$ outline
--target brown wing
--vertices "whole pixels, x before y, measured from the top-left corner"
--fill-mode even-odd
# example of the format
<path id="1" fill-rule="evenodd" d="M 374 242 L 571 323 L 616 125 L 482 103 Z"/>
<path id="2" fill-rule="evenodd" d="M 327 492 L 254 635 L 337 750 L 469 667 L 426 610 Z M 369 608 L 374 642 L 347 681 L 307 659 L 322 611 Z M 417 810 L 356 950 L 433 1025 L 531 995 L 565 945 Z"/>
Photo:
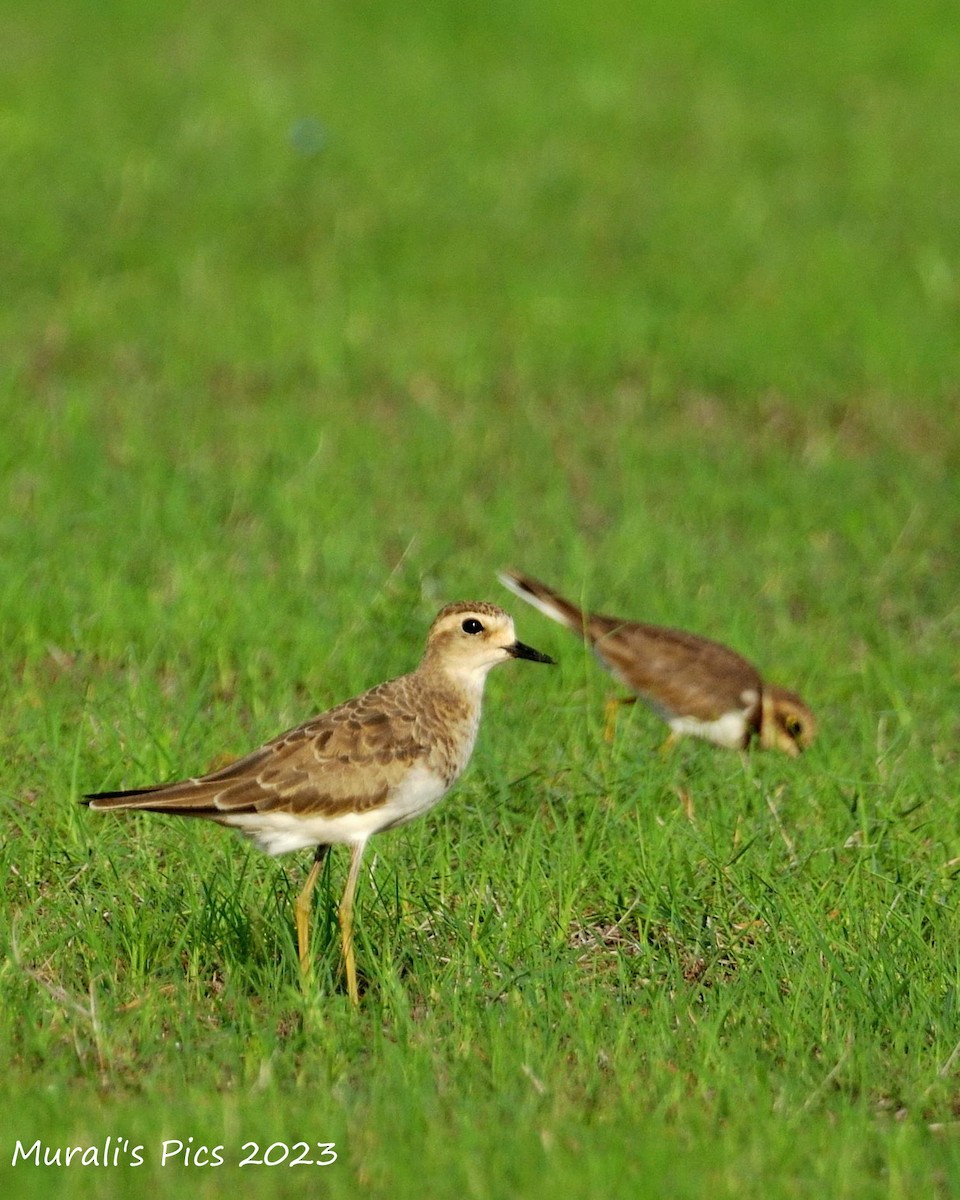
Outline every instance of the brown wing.
<path id="1" fill-rule="evenodd" d="M 759 674 L 749 662 L 730 648 L 711 640 L 684 631 L 624 621 L 594 613 L 589 620 L 587 633 L 599 658 L 618 679 L 665 715 L 688 715 L 701 720 L 713 720 L 732 710 L 744 708 L 744 692 L 752 692 L 758 704 L 762 686 Z"/>
<path id="2" fill-rule="evenodd" d="M 85 798 L 93 809 L 133 809 L 215 819 L 234 814 L 279 810 L 292 813 L 334 815 L 345 810 L 364 811 L 379 804 L 423 749 L 415 711 L 407 703 L 402 678 L 381 685 L 277 737 L 231 765 L 204 776 L 143 789 L 93 794 Z"/>
<path id="3" fill-rule="evenodd" d="M 758 710 L 762 683 L 753 665 L 725 645 L 683 631 L 628 621 L 596 613 L 586 613 L 539 580 L 514 571 L 505 571 L 499 576 L 504 585 L 548 616 L 588 638 L 601 662 L 626 686 L 638 694 L 664 716 L 685 715 L 708 721 L 745 706 L 743 692 L 753 692 L 753 703 Z"/>

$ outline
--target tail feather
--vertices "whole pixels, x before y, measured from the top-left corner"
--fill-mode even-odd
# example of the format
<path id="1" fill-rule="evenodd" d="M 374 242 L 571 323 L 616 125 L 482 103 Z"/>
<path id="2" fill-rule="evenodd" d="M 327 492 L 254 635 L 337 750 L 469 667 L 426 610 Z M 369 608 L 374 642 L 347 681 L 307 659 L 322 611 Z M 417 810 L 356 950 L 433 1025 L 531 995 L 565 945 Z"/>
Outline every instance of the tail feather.
<path id="1" fill-rule="evenodd" d="M 550 618 L 582 635 L 585 631 L 585 615 L 582 610 L 548 587 L 534 578 L 511 571 L 498 572 L 498 578 L 504 586 Z"/>
<path id="2" fill-rule="evenodd" d="M 105 810 L 136 809 L 175 812 L 180 806 L 196 809 L 201 807 L 206 797 L 197 780 L 184 780 L 178 782 L 127 790 L 99 792 L 85 795 L 81 802 L 94 810 Z"/>

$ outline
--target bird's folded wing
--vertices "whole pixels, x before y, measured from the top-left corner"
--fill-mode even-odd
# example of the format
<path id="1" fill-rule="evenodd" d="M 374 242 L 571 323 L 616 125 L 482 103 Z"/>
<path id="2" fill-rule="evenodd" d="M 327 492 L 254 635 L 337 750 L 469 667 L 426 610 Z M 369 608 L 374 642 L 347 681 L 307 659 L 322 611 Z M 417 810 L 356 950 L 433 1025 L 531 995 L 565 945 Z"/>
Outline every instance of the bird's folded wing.
<path id="1" fill-rule="evenodd" d="M 594 644 L 597 654 L 610 670 L 628 686 L 643 696 L 653 698 L 657 707 L 666 712 L 684 714 L 703 720 L 714 720 L 725 713 L 758 702 L 762 685 L 759 675 L 749 662 L 724 645 L 681 631 L 632 623 L 621 623 L 598 636 Z"/>
<path id="2" fill-rule="evenodd" d="M 423 752 L 413 715 L 369 703 L 364 695 L 278 737 L 239 760 L 209 775 L 139 790 L 99 794 L 89 798 L 94 809 L 136 809 L 213 818 L 238 814 L 279 810 L 305 815 L 333 815 L 346 811 L 363 811 L 380 803 Z"/>

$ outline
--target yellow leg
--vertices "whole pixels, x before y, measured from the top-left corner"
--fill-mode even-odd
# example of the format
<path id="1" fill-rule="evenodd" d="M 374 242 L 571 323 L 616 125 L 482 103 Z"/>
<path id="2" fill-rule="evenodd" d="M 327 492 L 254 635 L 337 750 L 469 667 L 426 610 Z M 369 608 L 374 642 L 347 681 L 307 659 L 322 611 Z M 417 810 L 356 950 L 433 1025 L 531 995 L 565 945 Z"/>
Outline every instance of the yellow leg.
<path id="1" fill-rule="evenodd" d="M 659 752 L 661 758 L 666 759 L 670 754 L 673 748 L 679 740 L 679 735 L 676 731 L 672 730 L 660 747 Z"/>
<path id="2" fill-rule="evenodd" d="M 339 911 L 342 951 L 347 980 L 348 997 L 355 1005 L 359 1003 L 359 998 L 353 942 L 353 902 L 366 840 L 353 843 L 349 873 Z"/>
<path id="3" fill-rule="evenodd" d="M 295 915 L 297 932 L 299 961 L 302 976 L 306 977 L 309 972 L 310 963 L 309 954 L 309 926 L 311 911 L 311 896 L 329 849 L 328 845 L 319 845 L 316 850 L 314 861 L 303 888 L 295 903 Z"/>
<path id="4" fill-rule="evenodd" d="M 637 703 L 637 697 L 632 696 L 615 697 L 607 701 L 605 709 L 604 741 L 608 744 L 613 744 L 616 728 L 616 715 L 621 706 Z"/>

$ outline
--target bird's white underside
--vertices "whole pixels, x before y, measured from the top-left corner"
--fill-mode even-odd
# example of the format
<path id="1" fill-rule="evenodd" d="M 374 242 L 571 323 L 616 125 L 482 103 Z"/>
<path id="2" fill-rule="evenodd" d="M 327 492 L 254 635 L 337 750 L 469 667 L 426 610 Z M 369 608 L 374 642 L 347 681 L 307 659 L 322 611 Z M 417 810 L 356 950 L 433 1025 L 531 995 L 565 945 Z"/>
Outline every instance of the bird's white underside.
<path id="1" fill-rule="evenodd" d="M 323 844 L 352 843 L 364 842 L 373 834 L 411 820 L 436 805 L 448 789 L 442 778 L 419 762 L 411 768 L 382 804 L 365 812 L 348 812 L 331 817 L 318 814 L 303 816 L 287 812 L 246 813 L 224 816 L 224 823 L 251 838 L 260 849 L 271 855 L 276 856 Z"/>
<path id="2" fill-rule="evenodd" d="M 676 716 L 667 720 L 670 729 L 678 735 L 689 734 L 705 739 L 723 748 L 738 749 L 744 745 L 747 731 L 747 714 L 742 711 L 732 711 L 713 721 L 705 721 L 689 716 Z"/>

